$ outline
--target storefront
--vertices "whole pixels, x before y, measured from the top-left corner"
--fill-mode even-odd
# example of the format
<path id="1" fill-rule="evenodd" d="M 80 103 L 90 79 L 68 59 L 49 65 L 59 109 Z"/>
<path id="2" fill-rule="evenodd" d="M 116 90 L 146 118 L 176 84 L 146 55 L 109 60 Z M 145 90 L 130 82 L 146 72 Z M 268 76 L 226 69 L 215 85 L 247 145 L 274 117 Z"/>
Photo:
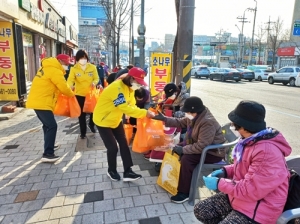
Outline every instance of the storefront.
<path id="1" fill-rule="evenodd" d="M 77 51 L 78 45 L 78 34 L 76 29 L 75 28 L 67 18 L 68 17 L 63 17 L 63 22 L 66 28 L 66 42 L 64 52 L 70 56 L 73 57 L 75 56 Z"/>
<path id="2" fill-rule="evenodd" d="M 295 66 L 300 65 L 299 50 L 299 48 L 294 46 L 285 46 L 287 47 L 282 47 L 277 50 L 278 62 L 278 68 L 280 68 L 286 66 Z"/>

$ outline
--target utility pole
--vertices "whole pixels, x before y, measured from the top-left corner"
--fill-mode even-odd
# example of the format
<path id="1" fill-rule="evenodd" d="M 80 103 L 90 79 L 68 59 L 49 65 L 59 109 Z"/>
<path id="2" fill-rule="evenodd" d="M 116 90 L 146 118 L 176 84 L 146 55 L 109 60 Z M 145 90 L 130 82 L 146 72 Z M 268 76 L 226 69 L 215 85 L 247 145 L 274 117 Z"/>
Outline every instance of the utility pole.
<path id="1" fill-rule="evenodd" d="M 252 63 L 252 59 L 253 45 L 254 38 L 255 26 L 256 17 L 257 7 L 257 0 L 254 0 L 256 4 L 254 9 L 250 9 L 248 10 L 254 11 L 254 19 L 252 33 L 251 46 L 249 56 L 248 64 L 250 65 Z"/>
<path id="2" fill-rule="evenodd" d="M 244 23 L 248 23 L 250 21 L 245 20 L 248 18 L 245 18 L 245 12 L 250 9 L 248 8 L 246 9 L 245 9 L 242 17 L 238 17 L 236 18 L 240 20 L 238 21 L 242 23 L 242 28 L 241 41 L 242 39 L 241 46 L 241 51 L 240 56 L 241 54 L 241 60 L 240 64 L 243 65 L 244 53 L 244 36 L 243 32 L 244 28 Z"/>
<path id="3" fill-rule="evenodd" d="M 269 19 L 267 23 L 265 23 L 269 25 L 267 25 L 267 29 L 264 30 L 267 30 L 267 43 L 265 49 L 265 55 L 264 60 L 265 58 L 265 64 L 267 65 L 268 60 L 268 56 L 269 40 L 269 35 L 271 28 L 270 29 L 270 24 L 275 23 L 275 22 L 270 21 L 270 17 L 269 15 Z"/>
<path id="4" fill-rule="evenodd" d="M 175 78 L 177 85 L 183 80 L 187 85 L 188 92 L 190 89 L 190 70 L 192 65 L 193 43 L 194 21 L 195 0 L 181 0 L 179 7 L 179 19 L 178 30 L 177 55 L 175 55 L 177 64 L 177 69 L 178 73 Z"/>
<path id="5" fill-rule="evenodd" d="M 144 16 L 144 6 L 145 0 L 141 0 L 141 21 L 139 26 L 138 33 L 140 35 L 139 39 L 140 45 L 140 68 L 144 69 L 145 65 L 145 52 L 144 48 L 145 44 L 145 33 Z"/>

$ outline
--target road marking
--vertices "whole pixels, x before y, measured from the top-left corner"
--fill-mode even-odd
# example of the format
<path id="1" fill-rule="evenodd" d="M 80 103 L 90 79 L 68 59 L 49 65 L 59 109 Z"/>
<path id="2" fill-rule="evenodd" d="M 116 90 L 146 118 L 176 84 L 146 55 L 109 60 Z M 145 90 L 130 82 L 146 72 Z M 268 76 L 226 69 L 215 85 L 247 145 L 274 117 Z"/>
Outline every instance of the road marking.
<path id="1" fill-rule="evenodd" d="M 272 111 L 277 112 L 281 114 L 287 115 L 292 117 L 299 118 L 300 120 L 300 116 L 299 116 L 292 114 L 287 113 L 276 110 L 270 109 L 268 109 L 268 111 Z"/>

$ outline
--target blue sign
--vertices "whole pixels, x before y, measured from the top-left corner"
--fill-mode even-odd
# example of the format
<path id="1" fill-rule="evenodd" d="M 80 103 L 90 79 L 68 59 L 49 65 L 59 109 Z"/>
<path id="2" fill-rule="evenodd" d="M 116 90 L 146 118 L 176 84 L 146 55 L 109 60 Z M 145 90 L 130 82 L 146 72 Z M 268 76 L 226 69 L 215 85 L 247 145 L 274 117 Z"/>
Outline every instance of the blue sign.
<path id="1" fill-rule="evenodd" d="M 300 36 L 300 23 L 294 23 L 293 32 L 293 36 Z"/>

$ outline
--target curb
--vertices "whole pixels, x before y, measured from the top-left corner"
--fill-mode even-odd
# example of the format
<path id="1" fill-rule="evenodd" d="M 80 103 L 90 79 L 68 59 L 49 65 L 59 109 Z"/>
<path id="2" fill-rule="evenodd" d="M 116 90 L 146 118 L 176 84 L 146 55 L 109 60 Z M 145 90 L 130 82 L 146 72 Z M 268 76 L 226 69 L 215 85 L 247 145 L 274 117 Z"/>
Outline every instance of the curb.
<path id="1" fill-rule="evenodd" d="M 23 111 L 23 110 L 27 109 L 22 107 L 17 107 L 14 113 L 0 113 L 0 121 L 7 120 L 11 119 L 12 118 Z"/>

